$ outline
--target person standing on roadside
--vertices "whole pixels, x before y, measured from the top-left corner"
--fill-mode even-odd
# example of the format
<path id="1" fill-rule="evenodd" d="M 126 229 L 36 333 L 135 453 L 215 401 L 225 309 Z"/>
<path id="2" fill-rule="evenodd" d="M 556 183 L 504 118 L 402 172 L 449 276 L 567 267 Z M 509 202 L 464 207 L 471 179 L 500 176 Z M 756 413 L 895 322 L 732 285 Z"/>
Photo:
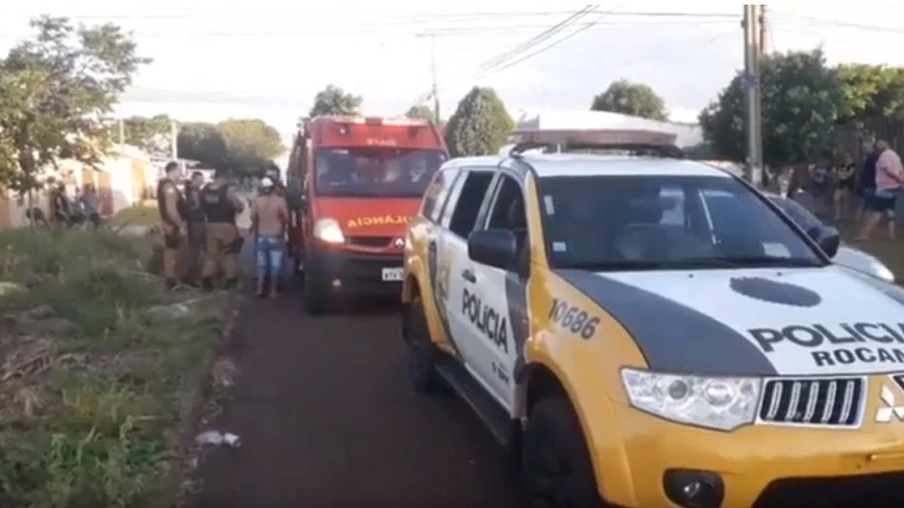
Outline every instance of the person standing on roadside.
<path id="1" fill-rule="evenodd" d="M 283 263 L 285 256 L 285 237 L 289 214 L 286 199 L 277 192 L 276 186 L 271 178 L 265 176 L 261 181 L 261 192 L 255 199 L 252 208 L 252 229 L 255 239 L 255 247 L 257 266 L 257 288 L 256 293 L 258 297 L 263 297 L 265 284 L 269 283 L 269 293 L 271 298 L 278 297 L 278 283 L 283 271 Z"/>
<path id="2" fill-rule="evenodd" d="M 227 184 L 224 172 L 218 171 L 214 181 L 204 187 L 200 193 L 201 206 L 207 222 L 205 248 L 205 257 L 202 274 L 202 290 L 209 291 L 213 289 L 213 279 L 222 264 L 226 290 L 237 287 L 238 253 L 241 243 L 236 222 L 237 215 L 245 208 L 231 186 Z"/>
<path id="3" fill-rule="evenodd" d="M 887 142 L 880 139 L 876 144 L 879 155 L 875 167 L 875 190 L 867 200 L 865 208 L 868 212 L 857 240 L 867 240 L 872 230 L 884 216 L 888 221 L 888 232 L 890 240 L 895 238 L 895 213 L 896 200 L 902 189 L 902 182 L 904 182 L 904 167 L 898 154 L 890 148 Z"/>
<path id="4" fill-rule="evenodd" d="M 188 253 L 188 269 L 186 275 L 187 283 L 199 284 L 203 261 L 202 254 L 204 249 L 206 220 L 201 206 L 200 193 L 204 183 L 204 174 L 198 171 L 194 171 L 190 179 L 185 185 L 185 194 L 187 205 L 187 227 L 189 252 Z"/>
<path id="5" fill-rule="evenodd" d="M 863 143 L 862 149 L 866 156 L 857 174 L 856 181 L 856 194 L 859 199 L 858 208 L 856 218 L 857 223 L 861 222 L 866 211 L 866 206 L 868 201 L 875 191 L 875 186 L 876 164 L 880 154 L 875 142 L 871 141 L 867 141 Z"/>
<path id="6" fill-rule="evenodd" d="M 835 212 L 834 216 L 835 220 L 840 220 L 845 219 L 851 209 L 851 200 L 853 196 L 857 168 L 852 156 L 848 153 L 844 153 L 841 165 L 835 169 L 835 192 L 833 197 L 834 209 Z"/>
<path id="7" fill-rule="evenodd" d="M 177 187 L 177 183 L 181 171 L 178 163 L 173 161 L 168 163 L 165 167 L 165 176 L 158 183 L 157 193 L 158 209 L 161 217 L 164 240 L 163 265 L 166 288 L 172 289 L 176 287 L 181 279 L 181 266 L 180 257 L 183 244 L 187 235 L 187 226 L 185 214 L 186 209 L 184 197 Z"/>
<path id="8" fill-rule="evenodd" d="M 101 221 L 99 211 L 99 197 L 92 183 L 85 184 L 82 192 L 79 197 L 79 201 L 88 219 L 95 229 L 99 228 Z"/>

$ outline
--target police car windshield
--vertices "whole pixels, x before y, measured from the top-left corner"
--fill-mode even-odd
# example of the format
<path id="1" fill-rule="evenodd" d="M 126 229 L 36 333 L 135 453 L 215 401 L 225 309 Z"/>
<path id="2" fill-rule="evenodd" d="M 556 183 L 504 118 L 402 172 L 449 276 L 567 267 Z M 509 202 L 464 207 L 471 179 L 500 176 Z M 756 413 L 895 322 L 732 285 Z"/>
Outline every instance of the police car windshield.
<path id="1" fill-rule="evenodd" d="M 826 263 L 804 238 L 757 196 L 732 178 L 703 176 L 595 176 L 544 177 L 539 186 L 550 259 L 553 266 L 561 268 L 577 268 L 602 271 L 696 268 L 729 268 L 822 266 Z"/>
<path id="2" fill-rule="evenodd" d="M 823 226 L 822 221 L 815 216 L 799 203 L 793 200 L 783 197 L 775 195 L 769 195 L 768 198 L 781 209 L 799 226 L 806 231 L 808 229 L 815 226 Z"/>
<path id="3" fill-rule="evenodd" d="M 445 154 L 438 150 L 405 149 L 382 147 L 362 147 L 360 148 L 320 148 L 315 151 L 316 193 L 320 195 L 343 197 L 401 197 L 420 198 L 425 190 L 435 172 L 445 160 Z"/>

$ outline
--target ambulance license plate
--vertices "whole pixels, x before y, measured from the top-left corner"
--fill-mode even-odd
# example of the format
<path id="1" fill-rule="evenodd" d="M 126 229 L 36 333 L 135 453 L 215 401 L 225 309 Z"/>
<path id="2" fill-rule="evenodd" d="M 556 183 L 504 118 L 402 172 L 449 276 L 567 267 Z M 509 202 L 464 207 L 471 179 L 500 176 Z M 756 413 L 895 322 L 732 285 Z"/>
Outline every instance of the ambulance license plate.
<path id="1" fill-rule="evenodd" d="M 401 281 L 403 274 L 403 268 L 382 268 L 382 281 L 386 282 L 395 281 Z"/>

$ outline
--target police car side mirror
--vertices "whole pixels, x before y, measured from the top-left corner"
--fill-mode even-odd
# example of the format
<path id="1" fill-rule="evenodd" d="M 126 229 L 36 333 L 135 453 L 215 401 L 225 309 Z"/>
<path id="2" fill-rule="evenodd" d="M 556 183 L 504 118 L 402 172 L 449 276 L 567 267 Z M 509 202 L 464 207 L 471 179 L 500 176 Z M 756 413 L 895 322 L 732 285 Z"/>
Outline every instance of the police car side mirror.
<path id="1" fill-rule="evenodd" d="M 511 268 L 517 257 L 517 240 L 515 235 L 512 231 L 500 229 L 489 229 L 470 232 L 468 239 L 468 255 L 471 260 L 483 264 L 506 270 Z"/>
<path id="2" fill-rule="evenodd" d="M 807 233 L 810 238 L 814 240 L 829 258 L 834 257 L 837 253 L 840 246 L 840 232 L 834 227 L 822 225 L 816 225 L 807 229 Z"/>

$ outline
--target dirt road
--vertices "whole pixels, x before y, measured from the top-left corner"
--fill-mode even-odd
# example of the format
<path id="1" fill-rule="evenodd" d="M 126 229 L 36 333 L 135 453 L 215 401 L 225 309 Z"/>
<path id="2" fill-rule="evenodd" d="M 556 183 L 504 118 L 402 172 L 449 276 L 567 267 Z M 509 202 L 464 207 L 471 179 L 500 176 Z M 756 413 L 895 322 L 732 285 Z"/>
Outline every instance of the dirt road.
<path id="1" fill-rule="evenodd" d="M 240 370 L 222 414 L 206 427 L 240 434 L 243 443 L 239 449 L 215 449 L 200 465 L 198 475 L 203 484 L 195 505 L 199 508 L 266 507 L 319 508 L 441 508 L 505 508 L 521 506 L 516 482 L 503 455 L 474 415 L 458 400 L 449 396 L 432 399 L 416 394 L 407 383 L 404 356 L 396 310 L 391 305 L 364 312 L 320 317 L 305 316 L 299 293 L 291 293 L 276 301 L 258 300 L 249 305 L 238 326 L 238 338 L 232 354 Z"/>

